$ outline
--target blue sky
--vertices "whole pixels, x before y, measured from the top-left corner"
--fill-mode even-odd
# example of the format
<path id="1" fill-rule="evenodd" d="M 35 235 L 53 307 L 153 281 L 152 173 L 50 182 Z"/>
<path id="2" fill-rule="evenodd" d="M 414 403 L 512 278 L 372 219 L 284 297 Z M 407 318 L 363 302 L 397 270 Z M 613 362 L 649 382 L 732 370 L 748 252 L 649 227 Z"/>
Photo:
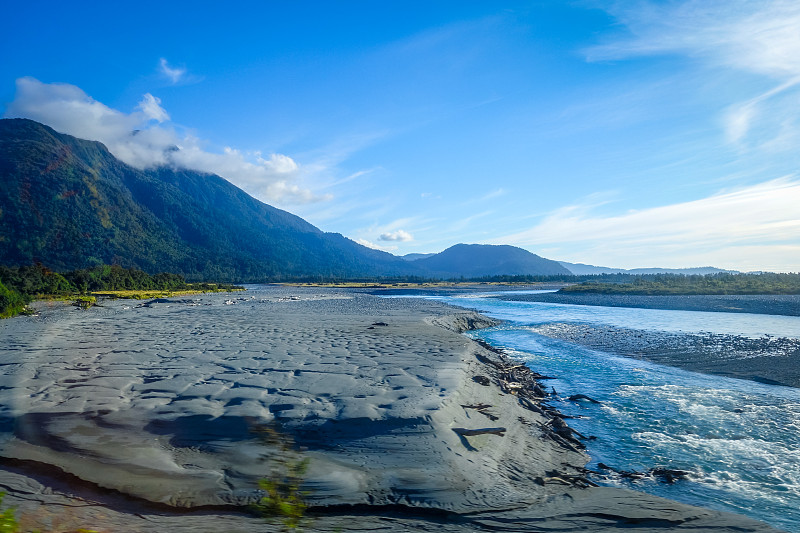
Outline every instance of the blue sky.
<path id="1" fill-rule="evenodd" d="M 6 6 L 7 23 L 0 38 L 0 97 L 3 117 L 30 117 L 72 135 L 102 141 L 122 160 L 139 167 L 169 164 L 216 172 L 261 200 L 300 215 L 319 227 L 397 254 L 435 252 L 460 242 L 516 245 L 552 259 L 628 268 L 714 266 L 744 270 L 800 271 L 800 4 L 794 1 L 703 1 L 651 2 L 232 2 L 100 3 L 28 2 Z"/>

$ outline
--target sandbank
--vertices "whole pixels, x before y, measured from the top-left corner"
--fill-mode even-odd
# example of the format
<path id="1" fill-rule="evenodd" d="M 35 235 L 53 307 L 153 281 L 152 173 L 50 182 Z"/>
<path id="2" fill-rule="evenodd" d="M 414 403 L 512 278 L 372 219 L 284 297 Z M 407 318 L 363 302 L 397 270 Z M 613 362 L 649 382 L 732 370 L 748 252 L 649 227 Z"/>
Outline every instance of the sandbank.
<path id="1" fill-rule="evenodd" d="M 277 453 L 254 436 L 253 428 L 273 424 L 292 437 L 310 463 L 306 481 L 313 520 L 306 530 L 477 531 L 661 530 L 724 531 L 775 531 L 764 524 L 740 516 L 684 505 L 641 493 L 614 488 L 586 486 L 583 467 L 589 459 L 575 442 L 553 436 L 553 411 L 523 405 L 515 388 L 501 385 L 509 360 L 460 334 L 466 329 L 489 326 L 494 322 L 474 313 L 423 300 L 387 299 L 345 290 L 271 287 L 240 293 L 164 299 L 149 302 L 111 301 L 85 311 L 56 302 L 40 305 L 38 317 L 21 317 L 0 322 L 0 488 L 9 492 L 4 503 L 16 505 L 27 526 L 62 532 L 81 527 L 104 531 L 252 531 L 265 529 L 262 520 L 242 512 L 243 506 L 258 497 L 257 480 L 267 472 L 262 456 Z"/>

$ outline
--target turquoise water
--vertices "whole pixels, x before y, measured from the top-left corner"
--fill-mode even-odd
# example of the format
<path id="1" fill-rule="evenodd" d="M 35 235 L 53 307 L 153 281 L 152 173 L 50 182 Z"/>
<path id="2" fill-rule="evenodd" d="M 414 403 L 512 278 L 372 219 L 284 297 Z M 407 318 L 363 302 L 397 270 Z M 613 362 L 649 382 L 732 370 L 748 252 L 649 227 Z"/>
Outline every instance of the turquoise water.
<path id="1" fill-rule="evenodd" d="M 585 443 L 592 458 L 589 469 L 602 462 L 621 470 L 646 471 L 657 466 L 691 471 L 689 479 L 669 484 L 650 479 L 632 482 L 612 476 L 594 478 L 602 484 L 625 486 L 683 502 L 747 515 L 788 531 L 800 532 L 800 389 L 695 373 L 589 349 L 566 341 L 546 337 L 531 330 L 531 326 L 555 322 L 614 326 L 621 328 L 671 332 L 703 332 L 758 337 L 765 336 L 797 338 L 800 333 L 800 317 L 584 306 L 533 302 L 509 302 L 479 294 L 459 297 L 427 296 L 476 311 L 505 321 L 503 325 L 470 334 L 501 348 L 543 374 L 557 377 L 543 383 L 558 392 L 551 404 L 565 414 L 580 417 L 569 421 L 571 426 L 583 434 L 598 437 Z M 603 403 L 576 403 L 565 399 L 580 392 Z"/>
<path id="2" fill-rule="evenodd" d="M 767 334 L 780 337 L 800 338 L 800 317 L 761 314 L 689 311 L 577 305 L 535 302 L 504 301 L 493 296 L 502 296 L 502 292 L 488 292 L 480 294 L 440 298 L 453 304 L 475 309 L 487 314 L 497 313 L 499 318 L 517 323 L 531 323 L 540 324 L 569 321 L 578 323 L 599 324 L 626 328 L 668 332 L 729 334 L 757 338 Z M 510 294 L 541 293 L 554 291 L 517 291 Z"/>

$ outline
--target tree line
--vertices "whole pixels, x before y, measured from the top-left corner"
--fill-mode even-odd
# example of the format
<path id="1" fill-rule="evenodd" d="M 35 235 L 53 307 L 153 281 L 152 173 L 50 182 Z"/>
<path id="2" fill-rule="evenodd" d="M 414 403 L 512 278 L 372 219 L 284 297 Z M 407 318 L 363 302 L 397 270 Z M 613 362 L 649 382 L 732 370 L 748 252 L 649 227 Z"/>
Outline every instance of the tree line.
<path id="1" fill-rule="evenodd" d="M 635 275 L 623 274 L 605 275 L 616 279 L 610 279 L 602 277 L 586 280 L 582 283 L 562 288 L 559 292 L 607 294 L 654 295 L 755 295 L 800 294 L 800 273 L 769 273 L 747 274 L 718 273 L 707 275 L 659 274 Z"/>
<path id="2" fill-rule="evenodd" d="M 182 275 L 170 273 L 149 274 L 141 270 L 113 265 L 102 265 L 87 269 L 80 269 L 62 273 L 55 272 L 40 264 L 24 266 L 0 266 L 0 318 L 5 318 L 22 313 L 31 301 L 38 298 L 82 295 L 102 291 L 139 290 L 146 291 L 170 291 L 183 290 L 191 288 L 200 290 L 233 288 L 233 285 L 188 284 Z"/>

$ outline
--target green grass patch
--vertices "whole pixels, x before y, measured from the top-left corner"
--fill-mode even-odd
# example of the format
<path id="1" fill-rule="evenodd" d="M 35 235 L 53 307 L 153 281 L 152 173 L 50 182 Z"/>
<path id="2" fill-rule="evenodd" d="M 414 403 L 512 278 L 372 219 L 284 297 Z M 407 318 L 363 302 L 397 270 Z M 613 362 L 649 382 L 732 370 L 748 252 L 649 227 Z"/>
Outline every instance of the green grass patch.
<path id="1" fill-rule="evenodd" d="M 209 288 L 205 289 L 191 289 L 146 291 L 138 290 L 128 290 L 98 291 L 90 293 L 96 297 L 102 297 L 120 299 L 134 299 L 138 300 L 158 298 L 167 298 L 171 297 L 211 293 L 225 292 L 244 291 L 244 288 Z"/>

